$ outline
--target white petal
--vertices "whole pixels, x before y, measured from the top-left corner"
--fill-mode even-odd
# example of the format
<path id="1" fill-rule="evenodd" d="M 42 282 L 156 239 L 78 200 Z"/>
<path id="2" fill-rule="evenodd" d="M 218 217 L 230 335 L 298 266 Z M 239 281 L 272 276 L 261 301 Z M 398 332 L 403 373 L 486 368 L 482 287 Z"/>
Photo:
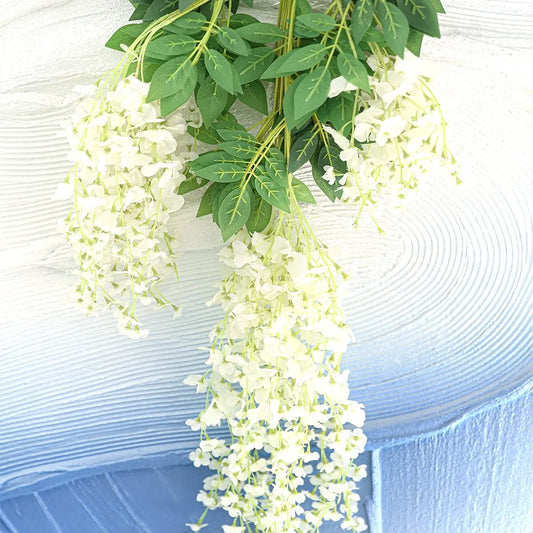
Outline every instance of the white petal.
<path id="1" fill-rule="evenodd" d="M 382 123 L 376 135 L 376 143 L 381 146 L 386 144 L 388 140 L 393 139 L 399 136 L 404 130 L 406 123 L 400 116 L 395 116 L 387 119 Z"/>
<path id="2" fill-rule="evenodd" d="M 139 187 L 131 187 L 127 192 L 124 201 L 124 207 L 126 207 L 132 203 L 140 203 L 147 197 L 147 193 L 143 188 Z"/>
<path id="3" fill-rule="evenodd" d="M 175 194 L 162 199 L 163 203 L 167 208 L 170 212 L 174 212 L 180 210 L 184 203 L 184 197 L 180 195 Z"/>
<path id="4" fill-rule="evenodd" d="M 332 98 L 338 95 L 343 92 L 357 89 L 357 87 L 341 76 L 333 79 L 330 84 L 330 90 L 329 88 L 328 98 Z"/>
<path id="5" fill-rule="evenodd" d="M 367 123 L 359 123 L 355 125 L 353 137 L 360 142 L 368 142 L 371 138 L 373 131 L 374 133 L 374 128 L 371 124 Z"/>
<path id="6" fill-rule="evenodd" d="M 333 138 L 336 143 L 339 147 L 340 148 L 344 150 L 348 148 L 349 148 L 350 144 L 348 139 L 334 129 L 326 125 L 322 126 Z"/>
<path id="7" fill-rule="evenodd" d="M 51 200 L 56 201 L 66 200 L 71 198 L 73 194 L 73 186 L 69 183 L 64 182 L 59 184 L 53 195 L 51 196 Z"/>

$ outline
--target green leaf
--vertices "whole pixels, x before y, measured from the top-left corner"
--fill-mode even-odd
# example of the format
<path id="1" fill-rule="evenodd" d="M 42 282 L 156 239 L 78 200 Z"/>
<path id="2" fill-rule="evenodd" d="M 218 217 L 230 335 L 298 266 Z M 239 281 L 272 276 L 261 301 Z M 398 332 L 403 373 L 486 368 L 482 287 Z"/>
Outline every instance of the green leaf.
<path id="1" fill-rule="evenodd" d="M 402 58 L 404 54 L 404 49 L 406 45 L 409 32 L 409 24 L 406 17 L 398 7 L 384 0 L 379 0 L 376 9 L 376 15 L 382 28 L 385 39 L 392 50 L 395 54 Z"/>
<path id="2" fill-rule="evenodd" d="M 234 116 L 230 112 L 226 112 L 226 113 L 220 116 L 218 120 L 214 123 L 213 127 L 218 130 L 221 129 L 225 129 L 238 130 L 245 131 L 245 127 L 240 124 Z"/>
<path id="3" fill-rule="evenodd" d="M 327 100 L 331 81 L 331 76 L 327 67 L 323 66 L 317 68 L 312 71 L 301 76 L 302 79 L 295 90 L 294 97 L 294 119 L 299 120 L 306 116 L 309 112 L 317 109 Z"/>
<path id="4" fill-rule="evenodd" d="M 196 128 L 188 127 L 188 133 L 194 138 L 200 142 L 210 145 L 215 145 L 219 143 L 220 139 L 215 129 L 213 128 L 207 128 L 203 124 L 200 128 Z"/>
<path id="5" fill-rule="evenodd" d="M 295 12 L 297 16 L 304 14 L 310 13 L 312 12 L 312 8 L 310 4 L 307 0 L 296 0 L 296 6 Z"/>
<path id="6" fill-rule="evenodd" d="M 340 199 L 342 196 L 342 188 L 336 183 L 331 184 L 324 179 L 323 178 L 324 171 L 322 167 L 319 167 L 312 164 L 312 173 L 314 181 L 324 194 L 328 197 L 330 201 L 334 202 L 336 199 Z"/>
<path id="7" fill-rule="evenodd" d="M 228 93 L 209 76 L 199 87 L 196 97 L 196 101 L 202 117 L 204 125 L 208 128 L 214 122 L 223 111 L 225 109 L 228 97 Z"/>
<path id="8" fill-rule="evenodd" d="M 242 141 L 249 144 L 251 146 L 255 147 L 256 139 L 253 135 L 245 131 L 233 129 L 234 128 L 225 128 L 221 127 L 216 129 L 220 137 L 225 141 Z"/>
<path id="9" fill-rule="evenodd" d="M 295 140 L 291 148 L 289 156 L 288 171 L 291 173 L 297 170 L 310 159 L 317 146 L 317 135 L 311 131 L 307 131 Z"/>
<path id="10" fill-rule="evenodd" d="M 149 4 L 138 4 L 129 19 L 130 21 L 141 20 L 142 20 L 146 13 L 149 7 Z"/>
<path id="11" fill-rule="evenodd" d="M 321 121 L 326 122 L 330 122 L 334 128 L 342 134 L 346 136 L 350 135 L 352 126 L 353 112 L 355 97 L 352 92 L 344 92 L 334 98 L 328 99 L 325 105 L 319 110 L 318 114 Z"/>
<path id="12" fill-rule="evenodd" d="M 211 77 L 222 87 L 231 94 L 235 94 L 236 92 L 240 92 L 240 83 L 237 90 L 235 87 L 235 76 L 239 76 L 230 62 L 218 51 L 211 49 L 207 49 L 204 55 L 204 62 L 207 70 Z"/>
<path id="13" fill-rule="evenodd" d="M 196 216 L 198 218 L 205 216 L 213 212 L 213 201 L 214 195 L 217 190 L 221 190 L 225 186 L 217 183 L 213 183 L 207 188 L 202 197 Z"/>
<path id="14" fill-rule="evenodd" d="M 342 52 L 337 56 L 337 64 L 340 74 L 347 80 L 359 88 L 369 93 L 370 93 L 370 88 L 367 71 L 363 63 L 351 55 L 347 55 Z"/>
<path id="15" fill-rule="evenodd" d="M 436 12 L 439 13 L 444 14 L 446 13 L 444 8 L 440 0 L 429 0 L 435 9 Z"/>
<path id="16" fill-rule="evenodd" d="M 293 34 L 295 37 L 307 39 L 313 39 L 319 36 L 320 32 L 315 31 L 308 28 L 302 24 L 295 23 Z"/>
<path id="17" fill-rule="evenodd" d="M 230 28 L 237 29 L 243 26 L 259 22 L 259 20 L 252 16 L 247 14 L 241 13 L 237 13 L 231 17 L 230 22 Z"/>
<path id="18" fill-rule="evenodd" d="M 308 13 L 306 14 L 298 15 L 295 20 L 295 24 L 296 26 L 300 25 L 320 33 L 325 33 L 331 30 L 336 26 L 336 22 L 334 18 L 326 14 L 320 13 Z"/>
<path id="19" fill-rule="evenodd" d="M 273 180 L 280 184 L 284 188 L 288 187 L 288 181 L 287 162 L 282 152 L 276 148 L 270 148 L 267 155 L 263 160 L 265 171 L 271 176 Z"/>
<path id="20" fill-rule="evenodd" d="M 323 161 L 323 165 L 327 165 L 332 166 L 342 177 L 347 171 L 347 166 L 346 162 L 341 159 L 340 155 L 342 150 L 334 141 L 332 137 L 328 133 L 328 143 L 322 146 L 321 150 L 319 154 Z"/>
<path id="21" fill-rule="evenodd" d="M 406 48 L 415 55 L 419 57 L 420 56 L 423 39 L 424 34 L 421 32 L 411 27 L 410 26 L 408 39 L 407 41 Z"/>
<path id="22" fill-rule="evenodd" d="M 384 37 L 383 33 L 376 28 L 372 26 L 368 28 L 368 29 L 363 38 L 359 44 L 362 46 L 366 43 L 375 42 L 379 47 L 384 48 L 388 46 L 387 42 Z"/>
<path id="23" fill-rule="evenodd" d="M 291 181 L 291 185 L 295 196 L 298 201 L 312 204 L 316 204 L 316 201 L 307 185 L 299 179 L 292 177 Z"/>
<path id="24" fill-rule="evenodd" d="M 250 42 L 264 44 L 269 43 L 273 43 L 283 38 L 285 34 L 278 26 L 269 23 L 255 22 L 241 27 L 236 30 L 240 36 Z"/>
<path id="25" fill-rule="evenodd" d="M 194 75 L 183 81 L 183 85 L 180 85 L 178 90 L 174 94 L 161 98 L 160 103 L 161 115 L 165 117 L 177 109 L 187 101 L 193 92 L 196 81 L 195 76 L 196 70 L 193 71 Z"/>
<path id="26" fill-rule="evenodd" d="M 155 62 L 143 61 L 142 68 L 142 73 L 140 73 L 140 77 L 142 81 L 146 82 L 150 82 L 155 72 L 162 64 L 162 62 Z M 138 65 L 136 61 L 135 61 L 130 64 L 127 72 L 128 76 L 132 74 L 137 75 L 136 71 Z"/>
<path id="27" fill-rule="evenodd" d="M 219 144 L 220 149 L 236 157 L 241 158 L 245 160 L 249 160 L 256 154 L 257 150 L 255 144 L 250 143 L 243 141 L 227 141 Z"/>
<path id="28" fill-rule="evenodd" d="M 186 95 L 181 103 L 183 103 L 189 98 L 193 91 L 197 80 L 196 70 L 192 65 L 189 59 L 184 57 L 177 57 L 163 63 L 155 72 L 152 79 L 147 97 L 147 103 L 167 96 L 179 94 Z"/>
<path id="29" fill-rule="evenodd" d="M 332 186 L 322 178 L 324 171 L 321 159 L 320 160 L 319 154 L 324 149 L 322 144 L 322 148 L 318 147 L 313 155 L 310 160 L 311 168 L 312 172 L 312 176 L 315 182 L 319 187 L 333 203 L 335 199 L 334 190 L 329 190 Z M 324 182 L 326 186 L 326 190 L 323 190 L 321 182 Z"/>
<path id="30" fill-rule="evenodd" d="M 271 219 L 272 213 L 272 206 L 267 201 L 262 198 L 258 196 L 255 201 L 255 205 L 254 209 L 249 218 L 246 224 L 247 229 L 252 233 L 255 232 L 262 232 L 268 225 Z"/>
<path id="31" fill-rule="evenodd" d="M 346 164 L 339 157 L 339 150 L 336 146 L 331 144 L 323 147 L 315 153 L 311 159 L 312 175 L 314 180 L 317 185 L 333 203 L 336 199 L 340 199 L 342 195 L 342 187 L 339 183 L 346 169 Z M 331 184 L 327 181 L 323 179 L 324 171 L 324 166 L 331 166 L 335 169 L 334 172 L 336 178 L 335 182 Z"/>
<path id="32" fill-rule="evenodd" d="M 336 61 L 331 61 L 328 67 L 332 78 L 333 79 L 340 76 L 341 75 L 337 66 Z"/>
<path id="33" fill-rule="evenodd" d="M 212 151 L 202 154 L 196 159 L 189 163 L 189 168 L 196 173 L 199 169 L 214 165 L 216 164 L 225 163 L 241 166 L 245 166 L 248 162 L 219 150 L 215 151 Z"/>
<path id="34" fill-rule="evenodd" d="M 322 61 L 327 52 L 327 48 L 323 44 L 315 43 L 289 51 L 276 59 L 266 70 L 260 78 L 264 79 L 287 76 L 313 67 Z"/>
<path id="35" fill-rule="evenodd" d="M 149 6 L 143 19 L 151 21 L 159 19 L 164 15 L 167 15 L 173 11 L 179 9 L 182 11 L 186 8 L 184 7 L 189 5 L 193 2 L 190 0 L 153 0 L 147 3 L 151 5 Z"/>
<path id="36" fill-rule="evenodd" d="M 239 75 L 238 73 L 231 63 L 230 62 L 232 76 L 233 90 L 234 90 L 233 95 L 234 96 L 238 95 L 243 93 Z"/>
<path id="37" fill-rule="evenodd" d="M 230 10 L 232 14 L 236 13 L 238 10 L 240 2 L 240 0 L 225 0 L 225 4 Z"/>
<path id="38" fill-rule="evenodd" d="M 290 85 L 285 93 L 283 101 L 283 109 L 287 127 L 290 131 L 291 130 L 305 124 L 304 123 L 313 113 L 312 111 L 308 113 L 306 117 L 300 120 L 295 119 L 295 107 L 294 96 L 299 84 L 303 81 L 303 77 L 298 77 Z"/>
<path id="39" fill-rule="evenodd" d="M 188 163 L 188 168 L 194 173 L 198 170 L 214 164 L 223 162 L 220 157 L 221 155 L 225 157 L 232 157 L 227 154 L 218 150 L 209 151 L 202 154 L 198 157 Z"/>
<path id="40" fill-rule="evenodd" d="M 207 71 L 203 62 L 199 62 L 195 64 L 195 65 L 197 72 L 197 82 L 201 84 L 207 77 L 208 76 Z"/>
<path id="41" fill-rule="evenodd" d="M 123 44 L 129 47 L 135 40 L 150 24 L 146 22 L 144 23 L 136 24 L 129 24 L 122 27 L 115 31 L 105 45 L 106 47 L 120 51 L 123 51 L 120 44 Z"/>
<path id="42" fill-rule="evenodd" d="M 225 241 L 233 235 L 245 225 L 252 211 L 253 198 L 253 194 L 247 184 L 243 189 L 237 184 L 229 184 L 224 190 L 221 195 L 218 207 L 218 223 L 221 229 L 223 241 Z"/>
<path id="43" fill-rule="evenodd" d="M 179 194 L 183 195 L 203 187 L 208 181 L 204 179 L 193 177 L 189 177 L 179 185 L 178 191 L 178 195 Z"/>
<path id="44" fill-rule="evenodd" d="M 273 61 L 275 56 L 274 51 L 270 48 L 262 45 L 261 47 L 253 48 L 248 56 L 240 56 L 234 61 L 233 65 L 239 74 L 240 80 L 243 85 L 259 79 L 264 72 Z"/>
<path id="45" fill-rule="evenodd" d="M 374 9 L 372 0 L 357 0 L 354 6 L 351 19 L 350 32 L 355 44 L 359 43 L 370 26 L 373 19 L 373 15 Z"/>
<path id="46" fill-rule="evenodd" d="M 222 183 L 236 182 L 241 180 L 246 175 L 246 170 L 244 167 L 240 167 L 230 163 L 218 163 L 213 165 L 198 169 L 195 172 L 196 175 L 207 180 Z"/>
<path id="47" fill-rule="evenodd" d="M 345 55 L 349 55 L 353 56 L 354 48 L 356 53 L 355 55 L 359 60 L 366 61 L 367 56 L 366 56 L 361 48 L 360 44 L 353 44 L 352 38 L 350 34 L 346 32 L 341 32 L 337 41 L 336 47 L 338 51 L 344 53 Z M 383 38 L 382 34 L 380 33 L 381 37 Z M 334 74 L 332 71 L 332 75 Z M 330 66 L 331 69 L 331 63 Z"/>
<path id="48" fill-rule="evenodd" d="M 166 35 L 150 41 L 146 49 L 145 56 L 165 60 L 176 56 L 187 55 L 195 49 L 197 42 L 195 38 L 188 36 L 170 35 Z"/>
<path id="49" fill-rule="evenodd" d="M 229 110 L 233 105 L 236 100 L 237 96 L 228 94 L 228 99 L 225 108 L 223 112 L 225 113 L 229 111 Z"/>
<path id="50" fill-rule="evenodd" d="M 221 46 L 227 50 L 237 55 L 244 56 L 248 56 L 250 52 L 251 48 L 237 32 L 236 30 L 226 27 L 221 27 L 217 33 L 216 37 Z"/>
<path id="51" fill-rule="evenodd" d="M 188 8 L 192 4 L 194 0 L 178 0 L 179 8 L 180 11 L 183 11 Z"/>
<path id="52" fill-rule="evenodd" d="M 437 12 L 431 0 L 397 0 L 397 4 L 399 8 L 405 15 L 410 26 L 411 26 L 427 35 L 435 37 L 440 37 L 439 23 L 437 16 Z"/>
<path id="53" fill-rule="evenodd" d="M 196 85 L 197 79 L 197 75 L 195 67 L 193 67 L 188 78 L 183 78 L 173 94 L 161 98 L 160 103 L 161 115 L 166 116 L 174 111 L 186 102 L 192 94 Z M 159 69 L 155 73 L 151 83 L 150 90 L 156 75 Z"/>
<path id="54" fill-rule="evenodd" d="M 290 206 L 286 188 L 281 185 L 268 174 L 259 171 L 254 174 L 255 177 L 254 186 L 259 195 L 272 206 L 284 211 L 290 213 Z"/>
<path id="55" fill-rule="evenodd" d="M 234 184 L 215 183 L 216 187 L 213 192 L 212 197 L 212 204 L 211 211 L 213 220 L 215 224 L 219 225 L 219 211 L 218 211 L 223 192 L 228 188 L 235 186 Z"/>
<path id="56" fill-rule="evenodd" d="M 159 18 L 163 15 L 168 13 L 172 10 L 172 6 L 168 5 L 166 0 L 153 0 L 147 11 L 144 16 L 144 21 L 153 21 Z"/>
<path id="57" fill-rule="evenodd" d="M 181 34 L 182 33 L 193 35 L 202 31 L 207 21 L 205 16 L 197 12 L 191 12 L 185 15 L 184 15 L 165 27 L 165 31 Z"/>
<path id="58" fill-rule="evenodd" d="M 243 86 L 243 94 L 239 95 L 238 97 L 241 102 L 265 115 L 268 114 L 268 102 L 265 88 L 261 81 L 257 80 Z"/>

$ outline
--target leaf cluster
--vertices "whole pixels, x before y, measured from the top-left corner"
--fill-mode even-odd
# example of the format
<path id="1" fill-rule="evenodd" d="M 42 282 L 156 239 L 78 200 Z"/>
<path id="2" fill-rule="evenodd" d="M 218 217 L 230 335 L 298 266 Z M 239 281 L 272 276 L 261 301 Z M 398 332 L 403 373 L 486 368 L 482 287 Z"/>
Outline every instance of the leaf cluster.
<path id="1" fill-rule="evenodd" d="M 201 8 L 183 15 L 154 33 L 142 52 L 142 61 L 133 61 L 129 72 L 136 72 L 143 80 L 151 83 L 148 101 L 161 100 L 162 114 L 167 115 L 180 106 L 194 94 L 205 124 L 209 126 L 238 99 L 246 105 L 264 114 L 268 113 L 267 96 L 264 83 L 259 78 L 274 59 L 274 50 L 266 45 L 282 38 L 284 34 L 277 26 L 261 22 L 246 14 L 231 14 L 237 0 L 232 0 L 229 6 L 220 1 L 206 2 Z M 132 45 L 154 20 L 176 10 L 186 10 L 192 3 L 188 0 L 146 0 L 136 4 L 132 18 L 143 20 L 139 23 L 129 24 L 117 30 L 105 45 L 118 50 Z"/>
<path id="2" fill-rule="evenodd" d="M 140 0 L 133 3 L 135 9 L 131 19 L 139 22 L 121 27 L 108 41 L 107 46 L 115 49 L 136 44 L 137 57 L 129 69 L 150 83 L 148 101 L 160 100 L 162 114 L 166 116 L 194 95 L 204 124 L 191 132 L 199 141 L 214 147 L 190 165 L 189 177 L 180 188 L 181 193 L 206 187 L 197 216 L 212 215 L 225 240 L 245 225 L 251 231 L 262 231 L 270 220 L 273 208 L 289 211 L 288 191 L 290 184 L 300 201 L 315 202 L 305 185 L 292 177 L 291 173 L 310 161 L 315 182 L 332 201 L 342 195 L 341 178 L 346 170 L 338 149 L 321 125 L 326 123 L 347 137 L 351 137 L 353 120 L 360 109 L 359 93 L 370 90 L 368 77 L 372 72 L 365 58 L 377 48 L 403 58 L 405 47 L 418 56 L 424 35 L 440 37 L 437 14 L 445 12 L 439 0 L 334 0 L 324 12 L 314 12 L 308 0 L 282 0 L 281 4 L 290 5 L 289 17 L 278 25 L 262 22 L 251 15 L 238 12 L 238 0 L 194 0 Z M 265 116 L 256 136 L 245 131 L 229 111 L 236 99 Z M 329 98 L 332 81 L 340 76 L 358 88 Z M 325 166 L 333 167 L 335 179 L 332 184 L 322 178 Z M 266 92 L 271 83 L 275 99 L 270 103 Z M 147 27 L 151 36 L 143 42 Z M 242 0 L 251 7 L 253 0 Z"/>
<path id="3" fill-rule="evenodd" d="M 192 133 L 204 142 L 216 143 L 218 148 L 201 155 L 190 164 L 191 177 L 179 187 L 181 194 L 210 183 L 204 194 L 196 216 L 212 215 L 213 220 L 220 228 L 224 239 L 228 238 L 244 226 L 250 231 L 263 231 L 270 221 L 273 208 L 290 213 L 289 189 L 290 185 L 298 201 L 314 203 L 314 198 L 305 184 L 288 173 L 292 170 L 290 159 L 288 164 L 283 152 L 274 147 L 266 149 L 228 113 L 209 128 L 203 127 Z"/>

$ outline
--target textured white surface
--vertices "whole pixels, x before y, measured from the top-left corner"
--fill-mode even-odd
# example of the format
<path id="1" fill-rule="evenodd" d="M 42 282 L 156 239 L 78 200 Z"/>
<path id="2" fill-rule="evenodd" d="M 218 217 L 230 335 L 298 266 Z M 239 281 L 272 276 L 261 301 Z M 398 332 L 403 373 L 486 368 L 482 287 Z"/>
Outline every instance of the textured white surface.
<path id="1" fill-rule="evenodd" d="M 533 486 L 530 481 L 533 470 L 533 443 L 529 437 L 533 408 L 533 394 L 484 409 L 444 432 L 418 438 L 400 445 L 380 450 L 379 457 L 381 502 L 379 522 L 370 522 L 370 533 L 394 533 L 407 531 L 411 533 L 531 533 L 533 529 Z"/>
<path id="2" fill-rule="evenodd" d="M 0 319 L 0 374 L 3 378 L 0 393 L 0 490 L 60 472 L 188 448 L 196 439 L 182 422 L 197 411 L 203 400 L 181 384 L 182 379 L 202 366 L 203 354 L 199 350 L 219 312 L 205 306 L 223 272 L 215 257 L 222 244 L 209 220 L 194 220 L 194 204 L 178 216 L 175 227 L 181 238 L 180 285 L 167 288 L 184 309 L 183 317 L 174 322 L 165 310 L 145 316 L 152 336 L 140 344 L 118 335 L 112 317 L 84 318 L 71 304 L 68 254 L 56 229 L 56 221 L 68 208 L 49 199 L 69 167 L 61 126 L 72 108 L 72 86 L 93 80 L 119 56 L 102 48 L 109 34 L 129 16 L 125 0 L 85 2 L 74 0 L 27 1 L 0 14 L 0 45 L 3 61 L 0 78 Z M 323 202 L 307 211 L 318 234 L 331 246 L 343 265 L 354 273 L 346 301 L 347 316 L 357 339 L 345 357 L 354 397 L 366 403 L 371 437 L 403 435 L 441 424 L 465 410 L 526 381 L 533 373 L 530 299 L 532 255 L 531 210 L 527 203 L 532 194 L 530 136 L 533 126 L 530 64 L 533 12 L 529 2 L 477 2 L 464 0 L 447 3 L 448 17 L 443 20 L 443 40 L 425 44 L 424 68 L 434 76 L 433 86 L 448 117 L 450 144 L 462 166 L 463 185 L 455 187 L 429 182 L 406 210 L 388 212 L 380 222 L 388 231 L 381 236 L 371 228 L 352 231 L 353 211 Z"/>

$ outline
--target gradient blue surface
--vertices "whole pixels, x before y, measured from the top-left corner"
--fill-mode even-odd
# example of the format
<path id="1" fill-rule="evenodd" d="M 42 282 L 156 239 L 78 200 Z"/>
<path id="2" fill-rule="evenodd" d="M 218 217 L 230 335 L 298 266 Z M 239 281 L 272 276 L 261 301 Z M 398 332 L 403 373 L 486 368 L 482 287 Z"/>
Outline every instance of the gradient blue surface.
<path id="1" fill-rule="evenodd" d="M 526 391 L 501 402 L 471 413 L 459 422 L 432 435 L 421 436 L 410 441 L 365 453 L 359 462 L 367 465 L 369 476 L 360 484 L 361 514 L 367 521 L 371 533 L 532 533 L 533 526 L 533 441 L 530 437 L 533 418 L 533 393 Z M 28 486 L 24 494 L 9 497 L 5 493 L 0 501 L 0 533 L 188 533 L 185 523 L 196 521 L 203 509 L 194 499 L 207 470 L 194 468 L 191 464 L 181 464 L 140 468 L 136 463 L 122 465 L 123 469 L 93 474 L 82 471 L 69 475 L 69 480 L 54 486 Z M 206 532 L 219 532 L 221 524 L 229 522 L 224 512 L 208 513 Z M 341 533 L 338 525 L 330 522 L 321 528 L 321 533 Z"/>

